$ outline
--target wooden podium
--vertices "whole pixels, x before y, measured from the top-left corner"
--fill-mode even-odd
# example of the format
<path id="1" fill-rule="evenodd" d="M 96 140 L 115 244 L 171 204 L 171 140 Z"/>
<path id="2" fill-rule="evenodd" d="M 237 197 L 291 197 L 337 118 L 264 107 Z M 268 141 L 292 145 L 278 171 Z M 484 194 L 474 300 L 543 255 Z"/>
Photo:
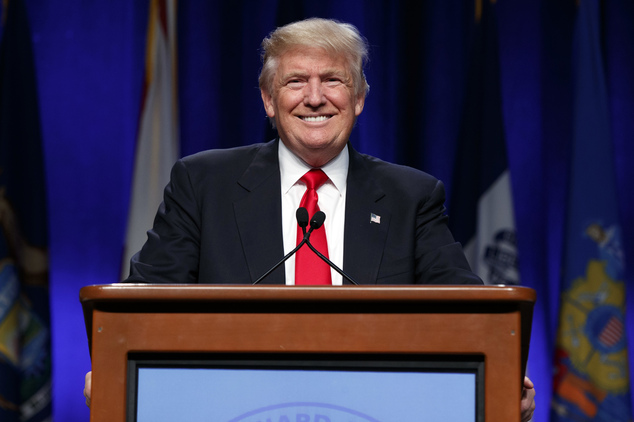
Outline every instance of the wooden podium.
<path id="1" fill-rule="evenodd" d="M 91 353 L 93 374 L 91 418 L 93 422 L 126 421 L 128 355 L 137 352 L 160 353 L 264 353 L 280 356 L 291 353 L 364 355 L 443 356 L 480 356 L 484 364 L 484 419 L 488 422 L 519 421 L 522 381 L 527 359 L 533 307 L 536 296 L 534 290 L 522 287 L 488 286 L 465 287 L 461 286 L 356 286 L 348 287 L 300 286 L 151 285 L 116 284 L 84 287 L 80 292 Z"/>

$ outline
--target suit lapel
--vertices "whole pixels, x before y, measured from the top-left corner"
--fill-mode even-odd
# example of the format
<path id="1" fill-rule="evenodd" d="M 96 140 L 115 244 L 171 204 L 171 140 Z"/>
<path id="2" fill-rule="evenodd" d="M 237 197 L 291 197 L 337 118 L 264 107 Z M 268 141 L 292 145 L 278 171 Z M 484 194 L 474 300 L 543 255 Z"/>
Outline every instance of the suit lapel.
<path id="1" fill-rule="evenodd" d="M 281 202 L 280 177 L 278 157 L 278 144 L 275 140 L 262 146 L 249 167 L 237 182 L 248 193 L 241 199 L 234 202 L 234 211 L 239 233 L 251 279 L 254 281 L 281 259 L 283 255 L 283 245 L 281 219 Z M 284 284 L 285 280 L 284 266 L 282 265 L 263 280 L 262 284 Z"/>
<path id="2" fill-rule="evenodd" d="M 280 178 L 278 156 L 278 143 L 274 141 L 263 145 L 251 164 L 237 183 L 247 192 L 243 198 L 234 202 L 234 211 L 239 233 L 250 275 L 254 281 L 281 259 L 284 253 L 282 235 Z M 349 146 L 350 160 L 347 182 L 345 227 L 344 232 L 344 270 L 361 284 L 375 283 L 384 249 L 390 218 L 389 209 L 379 202 L 386 195 L 377 185 L 368 167 L 368 160 Z M 261 284 L 285 284 L 284 264 L 263 280 Z"/>
<path id="3" fill-rule="evenodd" d="M 344 270 L 356 281 L 361 284 L 368 284 L 376 282 L 390 222 L 390 210 L 378 201 L 385 196 L 385 192 L 377 185 L 373 176 L 368 168 L 368 160 L 358 153 L 349 144 L 350 160 L 347 182 L 345 227 L 344 232 Z"/>

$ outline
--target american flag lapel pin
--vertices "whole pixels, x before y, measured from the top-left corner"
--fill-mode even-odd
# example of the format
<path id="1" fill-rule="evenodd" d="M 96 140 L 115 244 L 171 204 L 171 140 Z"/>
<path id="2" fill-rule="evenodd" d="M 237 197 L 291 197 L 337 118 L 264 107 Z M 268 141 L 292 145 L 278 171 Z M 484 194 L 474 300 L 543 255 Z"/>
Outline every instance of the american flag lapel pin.
<path id="1" fill-rule="evenodd" d="M 370 222 L 373 223 L 380 224 L 381 216 L 377 215 L 373 213 L 371 213 L 371 215 Z"/>

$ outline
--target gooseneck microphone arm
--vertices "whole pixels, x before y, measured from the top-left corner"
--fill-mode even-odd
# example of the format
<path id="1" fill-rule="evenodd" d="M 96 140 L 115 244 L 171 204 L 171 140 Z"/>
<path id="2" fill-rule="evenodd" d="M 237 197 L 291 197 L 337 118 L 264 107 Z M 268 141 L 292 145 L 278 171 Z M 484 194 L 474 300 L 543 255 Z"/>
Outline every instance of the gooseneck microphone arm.
<path id="1" fill-rule="evenodd" d="M 309 237 L 313 230 L 312 226 L 307 232 L 306 228 L 309 220 L 308 213 L 306 209 L 301 206 L 296 212 L 296 217 L 298 224 L 302 229 L 304 236 L 303 240 L 291 251 L 286 255 L 277 263 L 265 273 L 256 280 L 253 284 L 254 285 L 258 284 L 266 277 L 299 250 L 304 244 L 308 242 Z"/>
<path id="2" fill-rule="evenodd" d="M 313 247 L 309 240 L 310 232 L 319 228 L 323 225 L 326 217 L 322 211 L 317 211 L 313 217 L 310 222 L 310 229 L 308 233 L 304 236 L 302 243 L 305 242 L 312 251 L 320 258 L 327 263 L 330 267 L 334 269 L 343 277 L 355 285 L 359 285 L 353 279 L 321 253 L 317 249 Z"/>

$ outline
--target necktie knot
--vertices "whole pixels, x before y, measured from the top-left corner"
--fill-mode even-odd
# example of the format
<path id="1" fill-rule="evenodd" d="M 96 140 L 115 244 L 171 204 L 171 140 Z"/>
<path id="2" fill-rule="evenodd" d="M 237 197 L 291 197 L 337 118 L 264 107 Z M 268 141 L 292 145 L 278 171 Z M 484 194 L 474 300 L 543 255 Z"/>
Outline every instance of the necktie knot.
<path id="1" fill-rule="evenodd" d="M 311 189 L 315 190 L 322 186 L 328 179 L 328 176 L 320 169 L 312 169 L 303 175 L 300 180 L 304 182 L 307 186 L 307 189 Z"/>

